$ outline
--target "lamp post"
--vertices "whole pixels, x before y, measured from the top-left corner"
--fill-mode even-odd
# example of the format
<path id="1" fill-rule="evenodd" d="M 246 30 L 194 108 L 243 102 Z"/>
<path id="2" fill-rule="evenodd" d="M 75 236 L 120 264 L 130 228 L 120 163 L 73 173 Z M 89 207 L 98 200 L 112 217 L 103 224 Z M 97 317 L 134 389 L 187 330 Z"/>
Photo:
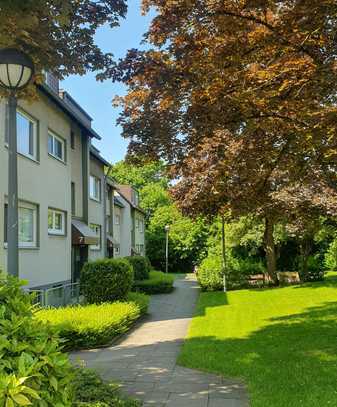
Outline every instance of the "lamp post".
<path id="1" fill-rule="evenodd" d="M 166 265 L 165 270 L 167 274 L 168 272 L 168 262 L 169 246 L 169 236 L 170 226 L 168 225 L 165 226 L 166 238 L 166 248 L 165 252 L 166 258 Z"/>
<path id="2" fill-rule="evenodd" d="M 34 65 L 30 57 L 18 50 L 13 48 L 0 49 L 0 86 L 9 91 L 8 104 L 8 116 L 9 116 L 7 132 L 8 136 L 8 200 L 7 223 L 7 270 L 9 274 L 18 277 L 19 273 L 18 248 L 18 194 L 17 159 L 17 132 L 16 113 L 17 103 L 16 92 L 26 87 L 32 78 L 34 71 Z"/>
<path id="3" fill-rule="evenodd" d="M 223 291 L 225 292 L 227 291 L 226 282 L 226 274 L 227 268 L 226 255 L 226 244 L 225 225 L 225 219 L 223 215 L 222 217 L 222 258 L 223 276 Z"/>

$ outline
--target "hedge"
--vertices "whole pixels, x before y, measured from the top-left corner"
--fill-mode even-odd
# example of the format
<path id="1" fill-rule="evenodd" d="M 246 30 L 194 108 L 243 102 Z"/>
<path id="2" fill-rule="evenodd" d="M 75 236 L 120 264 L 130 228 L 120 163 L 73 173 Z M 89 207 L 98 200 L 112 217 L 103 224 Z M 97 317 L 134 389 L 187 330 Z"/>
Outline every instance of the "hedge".
<path id="1" fill-rule="evenodd" d="M 133 284 L 133 270 L 129 262 L 123 259 L 101 259 L 95 261 L 86 263 L 82 269 L 80 282 L 81 286 L 81 292 L 89 304 L 97 304 L 107 302 L 112 302 L 125 299 Z"/>
<path id="2" fill-rule="evenodd" d="M 149 299 L 146 295 L 138 293 L 129 293 L 128 298 L 126 302 L 117 302 L 111 303 L 70 306 L 62 308 L 44 309 L 38 310 L 35 315 L 37 319 L 44 322 L 48 321 L 59 330 L 61 336 L 65 341 L 65 350 L 71 350 L 96 347 L 107 344 L 114 338 L 119 335 L 126 332 L 134 322 L 147 311 Z"/>
<path id="3" fill-rule="evenodd" d="M 162 272 L 156 271 L 150 271 L 148 280 L 139 280 L 134 282 L 133 289 L 135 291 L 142 292 L 148 294 L 152 294 L 169 293 L 173 291 L 174 276 Z"/>
<path id="4" fill-rule="evenodd" d="M 104 382 L 93 370 L 80 368 L 76 369 L 76 374 L 74 382 L 74 388 L 75 402 L 73 403 L 73 407 L 140 407 L 142 402 L 121 396 L 119 389 L 121 387 L 117 384 Z"/>
<path id="5" fill-rule="evenodd" d="M 129 256 L 125 258 L 131 265 L 133 269 L 134 273 L 134 280 L 144 280 L 149 278 L 149 274 L 151 267 L 151 265 L 149 261 L 146 257 L 140 256 Z"/>

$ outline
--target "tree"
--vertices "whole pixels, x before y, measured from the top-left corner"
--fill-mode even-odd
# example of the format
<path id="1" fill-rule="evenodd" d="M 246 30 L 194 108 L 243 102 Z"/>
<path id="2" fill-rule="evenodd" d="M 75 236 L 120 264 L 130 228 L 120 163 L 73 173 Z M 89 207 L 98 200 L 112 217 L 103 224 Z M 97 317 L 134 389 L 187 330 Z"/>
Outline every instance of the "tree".
<path id="1" fill-rule="evenodd" d="M 97 29 L 104 24 L 108 24 L 112 27 L 118 25 L 119 19 L 126 15 L 126 2 L 122 0 L 54 0 L 47 1 L 43 0 L 5 0 L 0 2 L 0 47 L 15 47 L 27 53 L 33 58 L 37 72 L 36 80 L 41 80 L 40 74 L 43 70 L 52 72 L 60 78 L 72 74 L 84 74 L 88 71 L 99 71 L 103 73 L 111 69 L 113 65 L 112 54 L 104 53 L 94 42 L 94 35 Z"/>
<path id="2" fill-rule="evenodd" d="M 147 214 L 146 247 L 147 254 L 153 266 L 164 271 L 165 269 L 165 225 L 171 225 L 169 237 L 169 271 L 192 271 L 193 267 L 200 260 L 204 253 L 206 244 L 208 225 L 201 219 L 193 220 L 188 217 L 182 215 L 174 203 L 173 203 L 168 191 L 169 186 L 166 174 L 166 168 L 162 162 L 151 162 L 135 165 L 122 161 L 111 167 L 109 175 L 119 183 L 131 184 L 139 189 L 141 199 L 140 204 Z"/>
<path id="3" fill-rule="evenodd" d="M 147 51 L 130 50 L 114 72 L 113 79 L 125 82 L 129 88 L 128 95 L 115 101 L 124 107 L 119 122 L 123 127 L 123 135 L 131 140 L 129 150 L 130 156 L 162 157 L 171 165 L 172 176 L 179 180 L 174 189 L 174 196 L 180 207 L 190 215 L 204 214 L 212 216 L 230 211 L 234 217 L 251 213 L 264 219 L 265 225 L 264 239 L 268 270 L 272 279 L 276 280 L 276 258 L 274 236 L 275 224 L 280 220 L 305 218 L 309 212 L 330 214 L 336 210 L 335 205 L 318 203 L 319 196 L 330 202 L 336 201 L 336 167 L 337 157 L 336 138 L 337 44 L 335 40 L 337 4 L 334 0 L 319 2 L 311 0 L 264 0 L 239 2 L 232 0 L 166 0 L 143 0 L 144 10 L 155 7 L 158 11 L 145 38 L 153 48 Z M 304 211 L 301 197 L 310 195 L 310 200 L 304 199 L 307 207 Z M 297 194 L 295 202 L 291 200 L 289 191 Z"/>

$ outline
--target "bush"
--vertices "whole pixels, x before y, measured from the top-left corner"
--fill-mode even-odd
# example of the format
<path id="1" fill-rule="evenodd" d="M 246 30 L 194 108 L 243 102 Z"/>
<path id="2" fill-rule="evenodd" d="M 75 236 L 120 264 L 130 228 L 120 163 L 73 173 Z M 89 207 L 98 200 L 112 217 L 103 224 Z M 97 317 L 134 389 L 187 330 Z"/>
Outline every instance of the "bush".
<path id="1" fill-rule="evenodd" d="M 59 329 L 61 337 L 65 339 L 65 349 L 72 350 L 83 348 L 88 348 L 107 344 L 114 338 L 119 335 L 126 332 L 130 327 L 142 314 L 146 313 L 149 300 L 147 296 L 137 293 L 129 293 L 127 302 L 123 302 L 107 303 L 98 305 L 94 304 L 79 306 L 70 306 L 62 308 L 58 308 L 42 309 L 36 312 L 36 318 L 41 321 L 47 321 Z"/>
<path id="2" fill-rule="evenodd" d="M 229 253 L 227 256 L 226 269 L 226 289 L 233 289 L 244 288 L 249 286 L 248 280 L 250 275 L 263 274 L 266 272 L 265 268 L 262 262 L 249 257 L 245 258 L 236 258 Z M 203 291 L 218 291 L 223 290 L 223 269 L 221 256 L 217 255 L 210 255 L 205 259 L 204 259 L 199 268 L 197 275 L 199 284 Z"/>
<path id="3" fill-rule="evenodd" d="M 125 259 L 129 262 L 133 269 L 134 273 L 134 280 L 144 280 L 149 278 L 149 274 L 151 267 L 149 261 L 146 257 L 140 256 L 130 256 Z"/>
<path id="4" fill-rule="evenodd" d="M 325 255 L 324 261 L 325 267 L 328 270 L 333 271 L 337 271 L 337 237 L 336 239 L 332 241 Z"/>
<path id="5" fill-rule="evenodd" d="M 16 279 L 0 274 L 0 405 L 10 407 L 30 405 L 42 407 L 53 406 L 62 406 L 67 407 L 72 405 L 73 392 L 71 383 L 73 378 L 72 368 L 66 355 L 61 353 L 60 341 L 55 329 L 34 319 L 32 310 L 31 297 L 23 292 L 21 283 Z"/>
<path id="6" fill-rule="evenodd" d="M 319 255 L 313 256 L 315 255 L 312 255 L 308 257 L 307 262 L 307 269 L 306 273 L 303 269 L 303 261 L 301 258 L 299 261 L 300 276 L 301 280 L 305 282 L 316 281 L 322 281 L 324 278 L 324 269 L 322 260 Z"/>
<path id="7" fill-rule="evenodd" d="M 152 294 L 169 293 L 173 291 L 174 278 L 172 275 L 157 271 L 150 271 L 148 280 L 139 280 L 134 282 L 133 290 L 142 292 L 148 294 Z"/>
<path id="8" fill-rule="evenodd" d="M 216 256 L 210 255 L 202 261 L 198 269 L 197 274 L 198 283 L 203 291 L 217 291 L 223 289 L 223 271 L 222 262 L 220 256 Z"/>
<path id="9" fill-rule="evenodd" d="M 93 304 L 108 302 L 112 302 L 125 299 L 132 286 L 133 280 L 133 270 L 128 261 L 123 259 L 102 259 L 85 264 L 82 270 L 80 283 L 81 287 L 81 291 L 88 303 Z"/>
<path id="10" fill-rule="evenodd" d="M 141 402 L 131 399 L 122 397 L 119 392 L 119 386 L 115 384 L 103 382 L 99 376 L 94 371 L 87 369 L 76 369 L 76 376 L 74 381 L 75 393 L 75 402 L 72 407 L 136 407 L 141 406 Z"/>

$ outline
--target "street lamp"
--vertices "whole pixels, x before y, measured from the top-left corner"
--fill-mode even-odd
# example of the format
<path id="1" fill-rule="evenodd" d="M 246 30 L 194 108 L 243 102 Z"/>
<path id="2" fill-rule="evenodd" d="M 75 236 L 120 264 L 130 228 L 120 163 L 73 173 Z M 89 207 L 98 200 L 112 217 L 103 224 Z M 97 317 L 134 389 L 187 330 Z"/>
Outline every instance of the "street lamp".
<path id="1" fill-rule="evenodd" d="M 13 48 L 0 49 L 0 86 L 9 91 L 8 104 L 8 112 L 9 116 L 8 125 L 8 155 L 8 201 L 7 224 L 7 269 L 9 274 L 18 277 L 19 273 L 18 256 L 18 195 L 17 158 L 17 132 L 16 113 L 17 103 L 16 92 L 26 87 L 30 81 L 34 73 L 34 64 L 30 57 L 20 51 Z"/>
<path id="2" fill-rule="evenodd" d="M 165 226 L 166 238 L 166 252 L 165 250 L 166 258 L 166 266 L 165 270 L 167 274 L 168 272 L 168 262 L 169 246 L 169 236 L 170 226 L 168 225 Z"/>

